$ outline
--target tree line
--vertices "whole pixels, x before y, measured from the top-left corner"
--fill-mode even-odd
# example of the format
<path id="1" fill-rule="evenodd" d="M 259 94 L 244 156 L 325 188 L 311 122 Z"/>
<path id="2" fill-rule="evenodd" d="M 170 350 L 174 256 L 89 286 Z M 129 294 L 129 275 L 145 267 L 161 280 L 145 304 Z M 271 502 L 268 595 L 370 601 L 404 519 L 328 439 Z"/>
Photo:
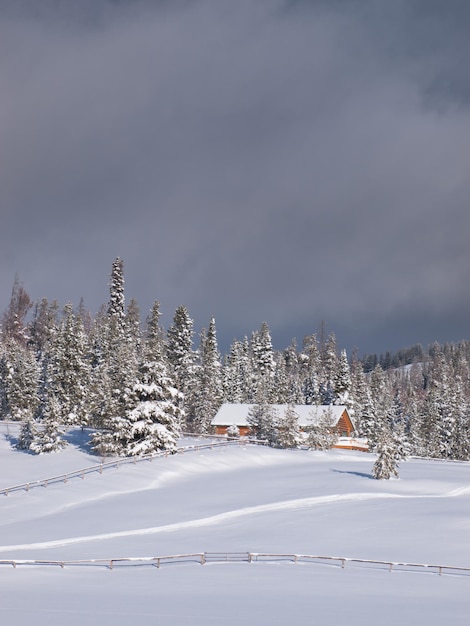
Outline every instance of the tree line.
<path id="1" fill-rule="evenodd" d="M 368 438 L 370 450 L 392 449 L 396 459 L 411 454 L 451 459 L 470 459 L 470 342 L 432 346 L 427 350 L 413 348 L 398 354 L 412 362 L 395 366 L 392 358 L 383 363 L 349 356 L 337 347 L 334 333 L 319 340 L 315 334 L 305 337 L 300 347 L 293 341 L 285 350 L 274 350 L 269 325 L 265 322 L 248 337 L 234 340 L 225 356 L 219 352 L 215 318 L 195 337 L 193 320 L 184 304 L 176 309 L 171 326 L 165 332 L 160 323 L 160 304 L 156 300 L 143 323 L 136 300 L 125 301 L 123 263 L 118 257 L 112 265 L 108 303 L 93 317 L 81 302 L 75 309 L 70 303 L 62 307 L 45 299 L 33 303 L 21 283 L 15 279 L 10 302 L 0 321 L 0 418 L 23 422 L 18 446 L 38 453 L 57 449 L 64 445 L 63 432 L 69 424 L 92 428 L 92 447 L 100 455 L 137 455 L 161 449 L 174 451 L 180 432 L 211 433 L 211 421 L 222 402 L 255 404 L 259 415 L 271 404 L 334 404 L 347 406 L 354 422 L 357 436 Z M 285 421 L 277 419 L 272 440 L 285 447 L 296 445 L 297 424 L 292 410 Z M 312 434 L 312 441 L 325 441 L 325 432 Z"/>

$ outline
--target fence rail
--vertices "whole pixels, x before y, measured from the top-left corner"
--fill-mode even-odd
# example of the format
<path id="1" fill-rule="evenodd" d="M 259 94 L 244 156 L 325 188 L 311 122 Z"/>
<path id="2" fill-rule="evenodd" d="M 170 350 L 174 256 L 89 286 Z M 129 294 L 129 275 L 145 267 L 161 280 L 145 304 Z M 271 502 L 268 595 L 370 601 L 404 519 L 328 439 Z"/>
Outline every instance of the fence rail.
<path id="1" fill-rule="evenodd" d="M 97 464 L 52 477 L 23 483 L 0 489 L 0 495 L 8 496 L 11 492 L 23 491 L 27 492 L 31 489 L 39 487 L 46 487 L 51 484 L 66 483 L 71 479 L 76 478 L 84 479 L 86 475 L 98 472 L 102 474 L 105 469 L 116 468 L 126 465 L 134 465 L 141 462 L 151 461 L 155 458 L 170 457 L 173 453 L 166 451 L 159 451 L 151 454 L 133 457 L 118 458 L 110 461 L 97 463 Z M 217 441 L 188 446 L 178 447 L 175 453 L 181 454 L 209 449 L 231 446 L 260 445 L 266 445 L 266 442 L 253 439 L 230 439 L 223 441 Z"/>
<path id="2" fill-rule="evenodd" d="M 49 566 L 61 568 L 87 566 L 104 567 L 111 570 L 121 567 L 151 566 L 158 568 L 172 564 L 195 563 L 202 565 L 208 564 L 235 563 L 283 563 L 327 565 L 335 566 L 343 569 L 347 566 L 385 570 L 389 572 L 400 571 L 427 573 L 434 573 L 439 575 L 470 576 L 470 567 L 386 561 L 346 557 L 282 553 L 232 552 L 201 552 L 195 553 L 146 557 L 133 557 L 102 559 L 74 560 L 18 560 L 14 559 L 0 560 L 0 566 L 11 566 L 15 569 L 19 567 L 28 566 L 44 567 Z"/>

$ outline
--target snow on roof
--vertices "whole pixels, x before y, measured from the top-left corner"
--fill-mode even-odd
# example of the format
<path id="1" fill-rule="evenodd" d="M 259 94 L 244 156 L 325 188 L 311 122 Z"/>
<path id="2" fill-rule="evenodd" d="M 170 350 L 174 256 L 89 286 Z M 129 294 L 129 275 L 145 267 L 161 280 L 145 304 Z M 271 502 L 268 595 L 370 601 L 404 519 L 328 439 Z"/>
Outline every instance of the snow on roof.
<path id="1" fill-rule="evenodd" d="M 322 417 L 329 413 L 334 425 L 337 424 L 347 407 L 343 405 L 292 405 L 298 416 L 298 424 L 302 427 L 318 423 Z M 224 403 L 220 408 L 210 424 L 213 426 L 229 426 L 234 424 L 238 426 L 248 426 L 247 419 L 250 410 L 255 404 L 236 404 Z M 272 404 L 271 407 L 276 410 L 279 416 L 283 416 L 289 405 L 285 404 Z"/>

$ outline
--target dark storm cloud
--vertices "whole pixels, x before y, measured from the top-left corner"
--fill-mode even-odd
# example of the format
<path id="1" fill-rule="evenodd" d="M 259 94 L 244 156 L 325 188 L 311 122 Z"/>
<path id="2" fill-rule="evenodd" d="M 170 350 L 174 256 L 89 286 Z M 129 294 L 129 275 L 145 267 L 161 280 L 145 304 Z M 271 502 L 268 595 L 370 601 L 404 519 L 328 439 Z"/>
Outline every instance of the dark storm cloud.
<path id="1" fill-rule="evenodd" d="M 61 2 L 13 2 L 0 8 L 0 110 L 1 302 L 5 307 L 15 272 L 33 297 L 78 301 L 82 295 L 94 311 L 106 298 L 111 261 L 118 255 L 124 258 L 128 298 L 136 297 L 145 314 L 154 298 L 161 300 L 166 326 L 178 304 L 186 303 L 199 328 L 215 314 L 222 342 L 248 334 L 267 319 L 278 345 L 316 331 L 323 318 L 345 345 L 367 351 L 401 347 L 410 342 L 458 339 L 468 335 L 464 311 L 469 311 L 470 297 L 465 287 L 468 269 L 470 127 L 468 106 L 470 93 L 465 61 L 470 53 L 465 31 L 470 19 L 470 8 L 466 2 L 400 1 L 301 2 L 204 0 L 193 2 Z"/>

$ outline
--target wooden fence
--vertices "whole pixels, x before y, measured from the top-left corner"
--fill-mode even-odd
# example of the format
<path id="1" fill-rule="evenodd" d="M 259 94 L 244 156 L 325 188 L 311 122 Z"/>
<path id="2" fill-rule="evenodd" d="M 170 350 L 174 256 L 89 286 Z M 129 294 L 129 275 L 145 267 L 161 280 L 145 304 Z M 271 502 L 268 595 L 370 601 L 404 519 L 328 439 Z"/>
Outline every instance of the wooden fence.
<path id="1" fill-rule="evenodd" d="M 126 465 L 134 465 L 141 462 L 151 461 L 155 458 L 163 458 L 171 456 L 173 454 L 165 450 L 149 454 L 133 457 L 118 458 L 110 461 L 97 463 L 97 464 L 70 472 L 55 476 L 19 484 L 0 489 L 0 495 L 8 496 L 11 492 L 23 491 L 27 492 L 31 489 L 39 487 L 46 487 L 51 484 L 60 483 L 66 483 L 71 479 L 75 478 L 84 479 L 87 474 L 98 473 L 102 474 L 105 469 L 116 468 Z M 226 439 L 223 441 L 216 441 L 189 446 L 180 447 L 176 449 L 176 454 L 180 454 L 216 448 L 231 446 L 260 445 L 266 445 L 266 441 L 260 441 L 252 439 Z"/>
<path id="2" fill-rule="evenodd" d="M 26 566 L 34 566 L 38 567 L 53 566 L 62 568 L 69 567 L 104 567 L 111 570 L 121 567 L 134 567 L 151 566 L 157 568 L 174 564 L 194 563 L 202 565 L 208 564 L 235 563 L 285 563 L 326 565 L 335 566 L 343 569 L 347 566 L 384 570 L 389 572 L 400 571 L 427 573 L 434 573 L 440 575 L 447 575 L 470 576 L 470 568 L 466 567 L 445 565 L 397 562 L 334 556 L 308 555 L 304 554 L 242 552 L 203 552 L 185 554 L 145 557 L 54 561 L 50 560 L 20 560 L 14 559 L 0 560 L 0 566 L 11 566 L 15 568 Z"/>

